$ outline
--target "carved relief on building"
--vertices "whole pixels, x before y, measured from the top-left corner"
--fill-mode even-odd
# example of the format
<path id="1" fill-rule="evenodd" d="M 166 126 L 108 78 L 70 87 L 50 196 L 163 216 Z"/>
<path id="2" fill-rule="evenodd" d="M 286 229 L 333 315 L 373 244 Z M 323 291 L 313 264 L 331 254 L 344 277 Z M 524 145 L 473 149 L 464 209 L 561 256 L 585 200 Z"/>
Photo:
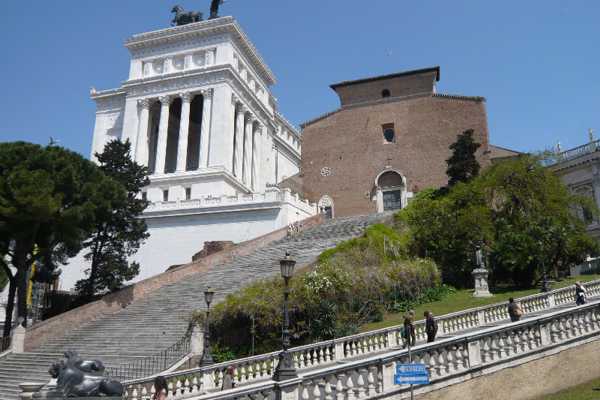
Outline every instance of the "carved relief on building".
<path id="1" fill-rule="evenodd" d="M 180 54 L 168 57 L 164 57 L 148 60 L 142 62 L 142 73 L 143 77 L 156 76 L 174 72 L 210 66 L 215 64 L 217 48 L 212 48 L 185 54 Z M 185 59 L 190 58 L 190 62 L 186 64 Z"/>

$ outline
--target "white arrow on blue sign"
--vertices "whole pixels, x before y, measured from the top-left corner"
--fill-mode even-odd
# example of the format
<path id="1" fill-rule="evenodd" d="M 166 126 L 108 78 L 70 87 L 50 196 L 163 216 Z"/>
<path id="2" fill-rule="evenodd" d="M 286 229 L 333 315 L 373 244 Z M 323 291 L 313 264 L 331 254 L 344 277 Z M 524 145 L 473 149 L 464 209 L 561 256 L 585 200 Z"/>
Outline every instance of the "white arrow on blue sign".
<path id="1" fill-rule="evenodd" d="M 412 384 L 415 385 L 425 384 L 429 384 L 429 374 L 427 368 L 425 364 L 420 364 L 415 363 L 411 364 L 396 364 L 396 373 L 394 376 L 394 383 L 400 385 Z"/>

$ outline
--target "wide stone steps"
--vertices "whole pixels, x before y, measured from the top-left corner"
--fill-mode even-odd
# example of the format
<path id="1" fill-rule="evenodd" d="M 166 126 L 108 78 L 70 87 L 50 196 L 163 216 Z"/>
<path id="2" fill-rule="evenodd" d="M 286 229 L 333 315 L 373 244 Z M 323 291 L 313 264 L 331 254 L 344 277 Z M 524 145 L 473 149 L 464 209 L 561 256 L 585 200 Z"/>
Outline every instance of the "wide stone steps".
<path id="1" fill-rule="evenodd" d="M 39 365 L 31 362 L 36 356 L 12 355 L 0 360 L 0 400 L 16 400 L 16 389 L 19 382 L 37 380 L 42 376 L 46 376 L 50 364 L 60 359 L 65 350 L 76 350 L 87 358 L 99 358 L 109 368 L 119 367 L 136 371 L 134 361 L 140 361 L 141 357 L 155 355 L 168 348 L 180 340 L 188 330 L 190 314 L 195 310 L 205 308 L 203 292 L 208 285 L 216 290 L 214 303 L 222 300 L 229 294 L 254 281 L 279 275 L 279 261 L 288 251 L 297 262 L 297 268 L 315 263 L 319 254 L 343 241 L 361 235 L 367 225 L 380 221 L 383 216 L 362 216 L 330 220 L 289 237 L 272 242 L 246 256 L 239 256 L 230 262 L 215 266 L 206 272 L 200 272 L 183 281 L 165 286 L 147 297 L 129 305 L 118 313 L 100 318 L 76 329 L 64 336 L 51 339 L 35 351 L 39 353 L 50 353 L 48 358 L 40 358 Z M 5 371 L 20 364 L 26 367 L 19 379 Z"/>

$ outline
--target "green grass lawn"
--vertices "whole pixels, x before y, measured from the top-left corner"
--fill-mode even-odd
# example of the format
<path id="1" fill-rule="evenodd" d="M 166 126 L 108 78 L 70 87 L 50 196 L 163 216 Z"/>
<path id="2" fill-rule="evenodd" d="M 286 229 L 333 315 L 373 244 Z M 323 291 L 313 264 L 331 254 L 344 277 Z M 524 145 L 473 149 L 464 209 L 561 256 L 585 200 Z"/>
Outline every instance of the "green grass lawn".
<path id="1" fill-rule="evenodd" d="M 423 304 L 415 308 L 417 319 L 422 319 L 425 310 L 430 310 L 435 316 L 439 316 L 466 309 L 476 307 L 507 301 L 510 296 L 516 298 L 538 293 L 540 289 L 516 290 L 508 288 L 501 289 L 491 297 L 487 298 L 476 298 L 472 296 L 472 290 L 459 290 L 446 296 L 443 300 Z M 404 313 L 391 313 L 385 315 L 382 321 L 363 325 L 360 330 L 362 332 L 402 324 Z M 551 288 L 556 289 L 574 284 L 578 280 L 583 282 L 592 280 L 599 279 L 600 275 L 585 275 L 575 278 L 568 278 L 553 284 Z M 597 392 L 597 399 L 600 399 L 600 392 Z"/>
<path id="2" fill-rule="evenodd" d="M 552 395 L 543 396 L 538 399 L 541 400 L 596 400 L 600 399 L 600 378 L 581 385 L 579 385 L 569 389 L 561 391 Z"/>

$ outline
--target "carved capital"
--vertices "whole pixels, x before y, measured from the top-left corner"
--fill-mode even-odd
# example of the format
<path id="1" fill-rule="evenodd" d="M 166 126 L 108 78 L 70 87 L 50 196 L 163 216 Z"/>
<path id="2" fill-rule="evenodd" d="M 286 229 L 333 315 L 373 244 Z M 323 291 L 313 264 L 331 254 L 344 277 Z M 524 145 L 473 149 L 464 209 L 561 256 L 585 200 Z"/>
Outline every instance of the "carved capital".
<path id="1" fill-rule="evenodd" d="M 237 112 L 241 114 L 244 114 L 249 111 L 249 108 L 243 104 L 238 102 L 237 105 Z"/>
<path id="2" fill-rule="evenodd" d="M 231 98 L 232 104 L 237 105 L 235 104 L 241 103 L 241 101 L 239 97 L 234 93 L 232 93 L 232 100 Z"/>
<path id="3" fill-rule="evenodd" d="M 212 99 L 213 94 L 213 90 L 211 87 L 210 89 L 206 89 L 202 90 L 201 91 L 202 96 L 206 99 Z"/>
<path id="4" fill-rule="evenodd" d="M 168 95 L 164 95 L 166 96 L 161 96 L 160 95 L 159 100 L 163 106 L 167 105 L 171 105 L 170 104 L 173 99 L 173 97 Z"/>
<path id="5" fill-rule="evenodd" d="M 138 100 L 138 107 L 140 107 L 142 109 L 149 109 L 151 101 L 147 98 L 143 99 Z"/>
<path id="6" fill-rule="evenodd" d="M 253 123 L 256 119 L 255 115 L 250 111 L 248 111 L 245 117 L 246 123 Z"/>
<path id="7" fill-rule="evenodd" d="M 180 94 L 179 95 L 179 96 L 182 100 L 182 102 L 186 102 L 187 103 L 191 102 L 194 97 L 194 94 L 190 92 L 185 92 Z"/>

